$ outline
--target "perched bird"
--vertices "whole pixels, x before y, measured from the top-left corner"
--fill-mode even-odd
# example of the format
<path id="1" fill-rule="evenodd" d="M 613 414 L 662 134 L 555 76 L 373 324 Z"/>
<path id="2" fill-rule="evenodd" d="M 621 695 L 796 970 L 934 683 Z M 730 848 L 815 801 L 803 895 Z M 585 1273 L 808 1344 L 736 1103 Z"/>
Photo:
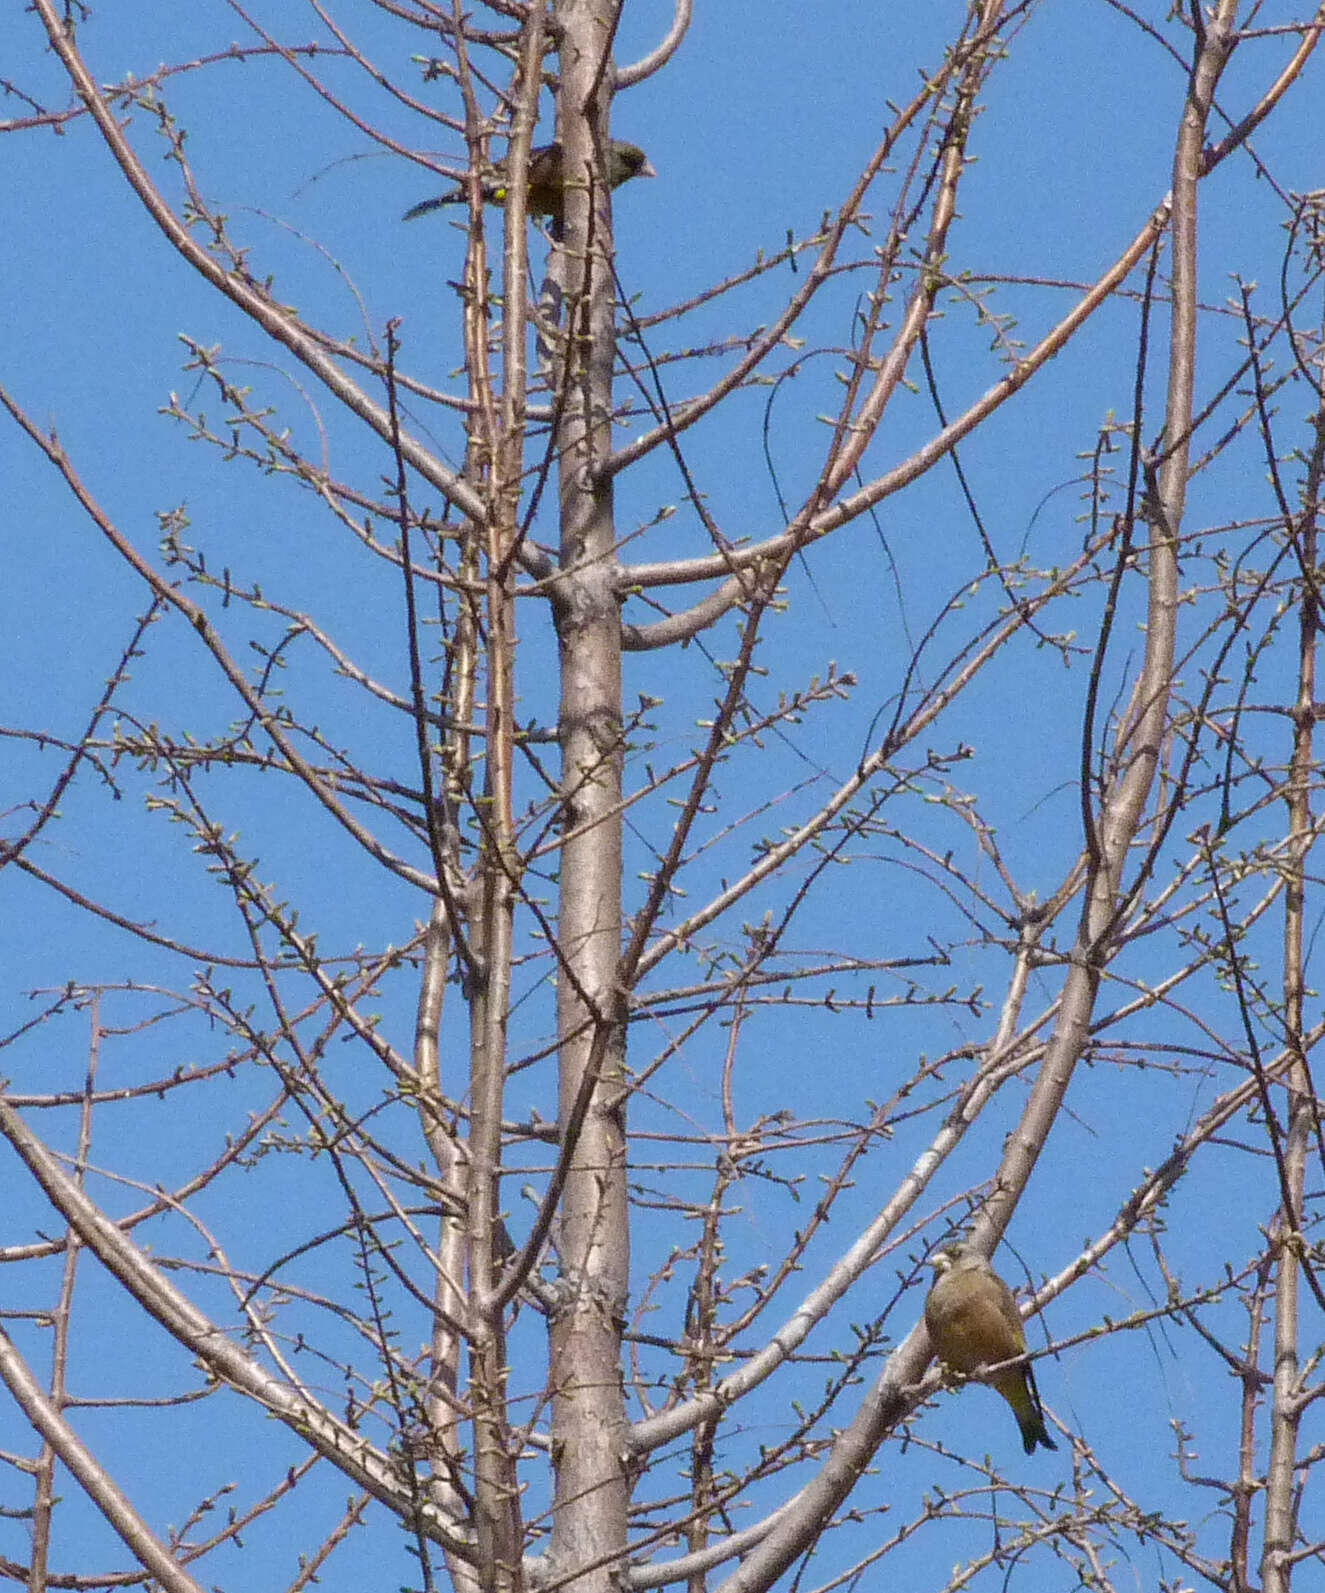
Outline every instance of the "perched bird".
<path id="1" fill-rule="evenodd" d="M 1053 1451 L 1057 1447 L 1048 1434 L 1030 1362 L 1005 1368 L 986 1376 L 982 1370 L 1025 1354 L 1027 1340 L 1013 1293 L 984 1257 L 967 1243 L 958 1243 L 938 1253 L 931 1262 L 936 1277 L 925 1302 L 925 1322 L 936 1353 L 952 1370 L 987 1381 L 1008 1403 L 1016 1416 L 1025 1452 L 1031 1455 L 1038 1443 Z"/>
<path id="2" fill-rule="evenodd" d="M 530 150 L 527 168 L 526 208 L 529 215 L 550 217 L 559 228 L 561 222 L 566 184 L 562 148 L 558 142 Z M 606 175 L 609 188 L 614 189 L 636 177 L 657 176 L 643 150 L 631 143 L 613 140 L 609 146 Z M 403 220 L 410 220 L 444 206 L 468 201 L 468 189 L 463 183 L 454 192 L 417 203 L 405 213 Z M 505 163 L 501 161 L 481 186 L 484 203 L 504 204 L 507 194 Z"/>

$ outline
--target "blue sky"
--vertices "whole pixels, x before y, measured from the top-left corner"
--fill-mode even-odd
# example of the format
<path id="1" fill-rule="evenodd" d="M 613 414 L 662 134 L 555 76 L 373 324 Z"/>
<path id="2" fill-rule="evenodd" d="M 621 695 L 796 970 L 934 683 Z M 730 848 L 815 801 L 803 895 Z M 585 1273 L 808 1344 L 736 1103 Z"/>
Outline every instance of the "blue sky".
<path id="1" fill-rule="evenodd" d="M 299 445 L 372 494 L 388 466 L 372 439 L 169 251 L 83 117 L 61 132 L 10 129 L 0 145 L 5 216 L 0 381 L 40 424 L 54 426 L 92 493 L 136 547 L 155 558 L 162 513 L 184 513 L 187 542 L 288 608 L 313 613 L 374 679 L 403 690 L 406 655 L 398 575 L 363 552 L 293 484 L 229 462 L 164 413 L 172 395 L 219 426 L 227 412 L 180 340 L 221 348 L 228 378 L 278 413 Z M 613 130 L 646 146 L 659 177 L 622 190 L 615 205 L 619 268 L 637 315 L 647 319 L 776 250 L 840 204 L 923 62 L 933 66 L 959 7 L 765 3 L 701 8 L 673 64 L 616 102 Z M 363 347 L 399 317 L 403 367 L 434 386 L 458 391 L 460 232 L 444 217 L 402 226 L 400 213 L 437 184 L 426 168 L 372 144 L 274 61 L 253 58 L 170 75 L 161 86 L 199 180 L 278 297 Z M 1135 234 L 1166 189 L 1184 78 L 1178 63 L 1104 0 L 1049 0 L 1033 8 L 983 94 L 947 269 L 998 283 L 990 303 L 1029 347 Z M 983 567 L 979 539 L 946 464 L 794 564 L 763 644 L 767 704 L 835 665 L 857 677 L 853 691 L 723 770 L 697 891 L 747 864 L 752 844 L 821 803 L 890 716 L 915 639 Z M 871 1022 L 794 1008 L 753 1017 L 739 1092 L 742 1119 L 778 1110 L 855 1120 L 914 1058 L 987 1042 L 1007 974 L 946 896 L 911 872 L 897 837 L 881 835 L 799 914 L 790 953 L 811 959 L 844 942 L 884 958 L 913 943 L 917 922 L 953 950 L 951 965 L 919 976 L 931 991 L 980 989 L 983 1011 L 936 999 Z M 0 427 L 9 534 L 2 602 L 4 725 L 75 737 L 148 601 L 143 587 L 82 518 L 26 437 Z M 1074 657 L 1025 643 L 923 745 L 953 757 L 952 785 L 975 793 L 1021 886 L 1048 895 L 1081 845 L 1076 749 L 1099 590 L 1060 605 L 1050 629 L 1075 629 Z M 1105 423 L 1130 412 L 1138 303 L 1115 301 L 961 452 L 998 555 L 1061 568 L 1081 549 L 1089 453 Z M 1082 1068 L 1011 1235 L 1035 1278 L 1067 1264 L 1228 1078 Z M 869 240 L 801 327 L 806 359 L 776 387 L 753 387 L 685 441 L 686 460 L 728 537 L 759 539 L 782 523 L 764 452 L 765 426 L 783 495 L 794 505 L 818 473 L 858 297 L 872 287 Z M 86 771 L 32 851 L 32 863 L 128 916 L 232 956 L 245 950 L 227 890 L 208 878 L 185 829 L 148 810 L 151 775 L 122 762 L 103 783 Z M 1199 1424 L 1208 1470 L 1228 1471 L 1237 1404 L 1212 1367 L 1157 1330 L 1094 1342 L 1042 1364 L 1041 1391 L 1142 1499 L 1173 1504 L 1171 1413 Z M 331 954 L 404 942 L 426 908 L 277 781 L 236 772 L 203 784 L 217 822 Z M 1199 402 L 1231 374 L 1241 352 L 1225 306 L 1240 276 L 1274 307 L 1288 192 L 1322 187 L 1319 60 L 1256 142 L 1280 192 L 1239 155 L 1203 186 Z M 196 966 L 92 919 L 11 868 L 0 923 L 7 1033 L 70 981 L 185 988 Z M 99 10 L 79 36 L 103 84 L 204 57 L 252 37 L 231 8 L 148 4 Z M 242 1463 L 253 1429 L 209 1403 L 187 1412 L 181 1468 L 145 1414 L 140 1447 L 100 1411 L 86 1415 L 90 1439 L 102 1421 L 158 1526 Z M 218 1080 L 201 1118 L 143 1099 L 106 1116 L 97 1158 L 148 1184 L 181 1178 L 264 1093 Z M 201 738 L 220 734 L 237 708 L 186 626 L 172 618 L 153 627 L 122 709 Z M 649 760 L 660 767 L 692 747 L 737 634 L 730 618 L 690 649 L 627 657 L 626 694 L 661 697 Z M 367 708 L 305 640 L 289 663 L 290 699 L 339 745 L 407 785 L 418 780 L 405 717 Z M 225 1044 L 198 1015 L 137 1028 L 172 998 L 123 989 L 108 999 L 107 1067 L 137 1081 L 215 1059 Z M 1225 1225 L 1265 1221 L 1271 1198 L 1227 1151 L 1196 1169 L 1170 1214 L 1194 1278 L 1217 1271 Z M 204 1199 L 204 1219 L 246 1246 L 260 1232 L 271 1254 L 309 1229 L 305 1161 L 267 1155 L 256 1205 L 242 1185 Z M 706 533 L 687 509 L 653 526 L 684 489 L 662 450 L 618 482 L 617 519 L 635 561 L 707 550 Z M 830 1265 L 934 1130 L 932 1111 L 873 1152 L 786 1302 Z M 113 1357 L 121 1386 L 154 1387 L 163 1337 L 139 1344 L 105 1280 L 86 1267 L 84 1388 Z M 1004 373 L 987 328 L 954 296 L 930 335 L 943 404 L 956 413 Z M 766 324 L 799 281 L 785 268 L 648 337 L 655 355 Z M 85 1066 L 86 1015 L 67 1013 L 0 1057 L 13 1090 L 77 1089 Z M 727 1031 L 714 1026 L 684 1050 L 636 1121 L 675 1127 L 674 1105 L 710 1123 Z M 409 149 L 455 163 L 461 141 L 375 91 L 357 67 L 323 56 L 318 72 Z M 1133 1309 L 1156 1290 L 1143 1259 L 1076 1286 L 1050 1314 L 1055 1337 Z M 340 17 L 376 64 L 454 115 L 455 102 L 409 63 L 429 42 L 368 5 Z M 1193 485 L 1190 525 L 1267 513 L 1255 447 L 1237 453 Z M 1007 1458 L 1010 1420 L 994 1396 L 976 1390 L 925 1413 L 916 1431 Z M 69 92 L 31 14 L 0 19 L 0 74 L 54 108 Z M 957 853 L 995 897 L 995 875 L 932 786 L 888 813 L 906 840 Z M 767 1255 L 806 1207 L 748 1189 L 729 1243 L 733 1273 Z M 935 1200 L 990 1175 L 1022 1098 L 1019 1084 L 964 1144 Z M 17 833 L 60 755 L 10 738 L 0 807 Z M 531 605 L 520 657 L 521 712 L 546 718 L 555 700 L 548 616 Z M 1220 93 L 1235 118 L 1273 78 L 1292 46 L 1269 36 L 1240 47 Z M 902 394 L 866 457 L 870 473 L 894 464 L 936 427 L 928 397 Z M 894 1274 L 942 1225 L 876 1268 L 814 1348 L 839 1348 L 892 1292 Z M 863 1508 L 950 1476 L 891 1447 L 858 1495 Z M 802 1367 L 750 1414 L 755 1436 L 785 1432 L 790 1398 L 812 1399 L 826 1372 Z M 629 0 L 618 40 L 622 63 L 653 47 L 671 15 L 659 0 Z M 285 622 L 212 602 L 213 620 L 250 667 L 252 638 L 274 644 Z M 522 970 L 517 1042 L 533 1046 L 551 1022 L 545 968 Z M 382 984 L 383 1031 L 408 1050 L 414 987 L 407 969 Z M 133 112 L 134 147 L 173 200 L 180 182 L 148 112 Z M 331 1047 L 327 1074 L 366 1106 L 381 1088 L 352 1045 Z M 943 623 L 921 675 L 1001 600 L 982 589 Z M 711 933 L 726 948 L 804 877 L 797 868 Z M 1107 687 L 1132 679 L 1140 596 L 1129 586 Z M 463 442 L 452 417 L 414 402 L 409 423 L 455 461 Z M 1 1244 L 51 1230 L 50 1214 L 18 1193 Z M 1207 980 L 1198 1015 L 1237 1047 L 1233 1003 Z M 713 376 L 718 360 L 662 366 L 673 403 Z M 58 1561 L 114 1554 L 83 1512 Z M 1270 647 L 1258 689 L 1280 701 L 1291 686 L 1291 656 Z M 1147 434 L 1158 430 L 1164 368 L 1161 324 L 1148 380 Z M 653 847 L 666 839 L 672 810 L 642 807 L 630 820 Z M 305 1286 L 345 1287 L 345 1260 L 309 1258 Z M 313 13 L 266 17 L 286 41 L 322 36 Z M 256 1554 L 226 1562 L 227 1587 L 264 1586 Z M 672 1239 L 645 1218 L 639 1260 L 654 1266 Z M 1283 399 L 1285 435 L 1297 447 L 1308 394 Z M 355 1586 L 355 1571 L 353 1546 L 329 1568 L 324 1586 Z M 532 1072 L 517 1088 L 548 1117 L 547 1074 Z M 1068 1473 L 1063 1452 L 1031 1463 L 1046 1489 Z M 161 1222 L 157 1246 L 198 1247 L 182 1223 Z M 900 1338 L 920 1310 L 913 1291 L 885 1327 Z M 1144 1030 L 1150 1041 L 1192 1038 L 1177 1016 Z M 1 1523 L 0 1552 L 23 1558 L 23 1525 Z M 638 1031 L 637 1067 L 676 1030 Z M 384 819 L 386 840 L 423 867 L 415 841 Z M 832 1157 L 806 1152 L 804 1203 Z M 1155 978 L 1145 942 L 1124 963 L 1130 977 Z M 296 1450 L 278 1438 L 263 1475 L 278 1476 Z M 722 827 L 776 797 L 776 804 L 724 842 Z M 1169 39 L 1183 39 L 1158 3 L 1141 9 Z M 1300 6 L 1263 6 L 1262 28 L 1296 18 Z M 345 1488 L 328 1483 L 315 1506 L 331 1519 Z M 1033 982 L 1033 1011 L 1058 988 L 1048 972 Z M 188 1284 L 220 1311 L 222 1289 L 197 1277 Z M 7 1411 L 0 1448 L 27 1447 Z M 892 190 L 883 178 L 875 207 L 881 235 Z M 145 1197 L 102 1186 L 117 1211 Z M 20 1298 L 49 1297 L 50 1270 Z M 0 116 L 31 114 L 11 93 Z M 402 1303 L 403 1336 L 421 1328 Z M 258 997 L 236 972 L 237 1000 Z"/>

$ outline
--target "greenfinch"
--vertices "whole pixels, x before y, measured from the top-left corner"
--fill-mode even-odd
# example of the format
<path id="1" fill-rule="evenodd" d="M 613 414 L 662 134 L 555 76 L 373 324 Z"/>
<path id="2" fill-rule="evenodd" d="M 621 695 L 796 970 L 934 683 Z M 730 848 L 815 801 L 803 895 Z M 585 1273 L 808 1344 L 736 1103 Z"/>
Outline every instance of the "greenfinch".
<path id="1" fill-rule="evenodd" d="M 1016 1418 L 1026 1454 L 1032 1454 L 1038 1443 L 1051 1450 L 1058 1448 L 1048 1433 L 1030 1362 L 985 1374 L 983 1368 L 1014 1360 L 1026 1353 L 1026 1337 L 1014 1296 L 1005 1282 L 995 1273 L 988 1260 L 967 1243 L 957 1243 L 936 1254 L 931 1263 L 936 1276 L 926 1300 L 924 1313 L 927 1330 L 936 1353 L 952 1370 L 987 1382 L 1008 1402 Z"/>
<path id="2" fill-rule="evenodd" d="M 531 149 L 527 166 L 526 209 L 531 216 L 549 216 L 559 228 L 561 223 L 566 185 L 562 147 L 558 142 Z M 643 150 L 631 143 L 613 140 L 609 147 L 606 164 L 606 179 L 609 188 L 615 189 L 633 178 L 657 176 Z M 463 183 L 453 192 L 417 203 L 406 212 L 403 219 L 410 220 L 444 206 L 468 201 L 468 189 Z M 481 192 L 484 203 L 501 204 L 506 200 L 505 162 L 497 165 L 483 183 Z"/>

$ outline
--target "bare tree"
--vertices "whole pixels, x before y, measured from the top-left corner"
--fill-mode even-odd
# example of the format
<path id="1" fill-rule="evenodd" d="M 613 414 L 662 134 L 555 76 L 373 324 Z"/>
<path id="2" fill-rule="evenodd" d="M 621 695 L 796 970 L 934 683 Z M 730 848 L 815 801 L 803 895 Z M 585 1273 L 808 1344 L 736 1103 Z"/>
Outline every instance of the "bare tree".
<path id="1" fill-rule="evenodd" d="M 933 7 L 934 54 L 887 71 L 878 143 L 814 227 L 674 304 L 647 304 L 613 243 L 625 95 L 674 71 L 693 19 L 686 0 L 647 57 L 619 63 L 621 0 L 351 5 L 297 43 L 236 5 L 247 39 L 123 77 L 112 23 L 33 0 L 4 130 L 27 161 L 45 132 L 119 168 L 146 277 L 163 266 L 228 333 L 186 333 L 189 385 L 162 412 L 207 454 L 208 509 L 156 492 L 159 545 L 120 521 L 44 394 L 0 389 L 25 457 L 76 516 L 86 569 L 13 652 L 88 628 L 114 653 L 68 727 L 76 648 L 4 722 L 25 795 L 11 801 L 4 855 L 30 1008 L 8 1026 L 0 1126 L 10 1146 L 0 1369 L 11 1397 L 4 1575 L 29 1587 L 402 1585 L 470 1591 L 860 1586 L 883 1562 L 899 1586 L 960 1588 L 1009 1578 L 1278 1592 L 1321 1550 L 1308 1414 L 1322 1392 L 1315 938 L 1317 543 L 1325 449 L 1325 201 L 1279 182 L 1273 135 L 1310 95 L 1325 6 L 1111 7 L 1128 66 L 1163 59 L 1174 89 L 1128 108 L 1170 151 L 1171 173 L 1089 280 L 1016 248 L 986 267 L 962 229 L 983 125 L 1042 8 L 1030 0 Z M 358 328 L 323 297 L 311 242 L 258 244 L 218 202 L 178 100 L 236 71 L 268 71 L 356 141 L 453 188 L 433 287 L 450 343 L 446 377 L 376 283 L 357 284 Z M 981 1393 L 946 1391 L 922 1322 L 926 1254 L 963 1230 L 1023 1293 L 1057 1456 L 983 1453 Z M 1042 540 L 999 524 L 981 480 L 1028 418 L 1041 432 L 1064 366 L 1108 415 L 1065 459 L 1046 441 L 1030 501 L 1071 478 L 1077 509 Z M 1231 262 L 1203 241 L 1211 204 L 1237 214 L 1233 172 L 1272 195 L 1270 224 L 1244 229 L 1278 280 L 1209 299 Z M 777 523 L 732 519 L 753 448 L 764 449 Z M 11 505 L 10 560 L 41 567 Z M 117 385 L 90 359 L 109 430 Z"/>

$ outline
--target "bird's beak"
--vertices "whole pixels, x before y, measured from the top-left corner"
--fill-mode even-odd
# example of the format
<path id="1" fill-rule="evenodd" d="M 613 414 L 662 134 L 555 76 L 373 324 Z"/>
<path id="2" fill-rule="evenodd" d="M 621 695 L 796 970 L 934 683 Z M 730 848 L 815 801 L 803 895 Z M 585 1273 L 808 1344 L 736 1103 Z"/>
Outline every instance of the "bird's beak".
<path id="1" fill-rule="evenodd" d="M 652 178 L 658 175 L 656 171 L 652 166 L 647 158 L 637 174 L 638 176 Z"/>

